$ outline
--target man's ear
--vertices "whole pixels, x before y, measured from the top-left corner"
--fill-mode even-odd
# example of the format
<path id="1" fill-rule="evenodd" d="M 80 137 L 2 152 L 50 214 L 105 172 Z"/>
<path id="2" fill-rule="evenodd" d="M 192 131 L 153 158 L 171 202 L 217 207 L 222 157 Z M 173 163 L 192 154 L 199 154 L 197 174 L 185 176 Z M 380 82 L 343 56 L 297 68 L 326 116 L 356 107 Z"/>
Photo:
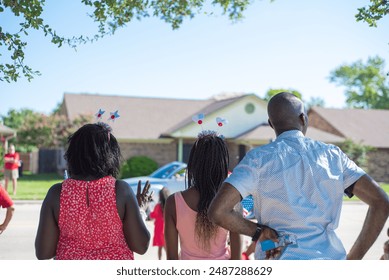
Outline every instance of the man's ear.
<path id="1" fill-rule="evenodd" d="M 302 112 L 299 116 L 299 117 L 301 121 L 303 126 L 307 126 L 307 120 L 308 122 L 307 116 L 303 113 Z"/>
<path id="2" fill-rule="evenodd" d="M 271 119 L 268 119 L 268 123 L 273 130 L 274 128 L 270 120 Z"/>

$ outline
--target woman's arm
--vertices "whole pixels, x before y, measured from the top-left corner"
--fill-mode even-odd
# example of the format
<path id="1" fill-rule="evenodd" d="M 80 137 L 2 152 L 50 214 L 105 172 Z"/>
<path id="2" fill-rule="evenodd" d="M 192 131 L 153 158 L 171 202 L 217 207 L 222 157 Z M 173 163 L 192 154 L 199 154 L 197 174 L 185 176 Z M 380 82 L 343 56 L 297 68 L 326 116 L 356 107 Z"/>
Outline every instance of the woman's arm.
<path id="1" fill-rule="evenodd" d="M 15 209 L 13 205 L 9 207 L 8 207 L 6 211 L 6 215 L 4 220 L 2 224 L 0 224 L 0 234 L 2 234 L 2 233 L 7 227 L 13 216 L 13 213 Z"/>
<path id="2" fill-rule="evenodd" d="M 116 187 L 119 213 L 122 212 L 123 218 L 123 228 L 124 234 L 128 247 L 133 251 L 139 254 L 144 254 L 147 250 L 149 246 L 150 238 L 150 234 L 142 218 L 136 197 L 130 186 L 126 182 L 121 180 L 116 180 Z"/>
<path id="3" fill-rule="evenodd" d="M 60 195 L 61 191 L 62 183 L 51 186 L 42 204 L 41 209 L 39 222 L 35 242 L 35 254 L 38 259 L 50 259 L 55 257 L 57 245 L 59 238 L 58 218 L 59 212 Z"/>
<path id="4" fill-rule="evenodd" d="M 241 259 L 242 249 L 242 243 L 240 234 L 232 232 L 230 232 L 230 237 L 231 255 L 231 260 L 239 260 Z"/>
<path id="5" fill-rule="evenodd" d="M 164 227 L 165 240 L 167 259 L 170 260 L 178 260 L 178 233 L 176 227 L 176 208 L 174 194 L 171 194 L 166 201 L 164 212 Z"/>

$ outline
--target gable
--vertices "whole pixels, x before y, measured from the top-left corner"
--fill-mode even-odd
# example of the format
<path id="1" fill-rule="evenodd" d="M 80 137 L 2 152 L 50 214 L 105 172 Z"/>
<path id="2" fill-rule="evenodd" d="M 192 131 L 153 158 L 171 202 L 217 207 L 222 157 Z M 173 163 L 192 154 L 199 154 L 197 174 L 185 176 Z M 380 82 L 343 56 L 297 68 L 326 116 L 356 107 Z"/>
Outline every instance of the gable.
<path id="1" fill-rule="evenodd" d="M 336 132 L 339 136 L 353 140 L 355 142 L 378 148 L 389 148 L 389 110 L 345 109 L 333 109 L 327 108 L 315 107 L 310 110 L 309 116 L 311 124 L 318 128 L 332 133 Z"/>
<path id="2" fill-rule="evenodd" d="M 73 94 L 65 93 L 62 108 L 62 113 L 66 115 L 68 119 L 73 120 L 81 115 L 85 115 L 94 116 L 100 108 L 106 111 L 102 120 L 107 122 L 110 112 L 118 111 L 120 116 L 116 121 L 111 123 L 115 137 L 120 140 L 149 140 L 158 139 L 160 135 L 172 127 L 176 125 L 178 121 L 185 118 L 189 115 L 194 114 L 202 108 L 214 102 L 214 99 L 200 100 L 170 99 L 166 98 L 147 98 L 123 96 L 112 96 L 93 94 Z"/>
<path id="3" fill-rule="evenodd" d="M 260 98 L 253 94 L 249 94 L 236 98 L 225 100 L 215 102 L 203 108 L 199 111 L 186 117 L 184 121 L 169 131 L 164 134 L 168 136 L 180 138 L 195 138 L 201 130 L 216 130 L 226 138 L 234 138 L 252 129 L 258 125 L 258 123 L 267 122 L 267 104 Z M 205 117 L 202 125 L 201 126 L 191 120 L 192 116 L 199 113 L 204 113 Z M 228 124 L 222 127 L 218 127 L 216 120 L 217 117 L 225 118 L 228 122 Z"/>
<path id="4" fill-rule="evenodd" d="M 264 123 L 259 125 L 252 130 L 244 134 L 237 137 L 238 142 L 244 143 L 248 143 L 251 145 L 261 145 L 266 144 L 274 140 L 275 140 L 276 136 L 275 131 L 266 123 Z M 306 136 L 311 139 L 327 143 L 336 144 L 342 143 L 345 139 L 344 138 L 324 131 L 313 127 L 308 127 L 307 131 Z"/>

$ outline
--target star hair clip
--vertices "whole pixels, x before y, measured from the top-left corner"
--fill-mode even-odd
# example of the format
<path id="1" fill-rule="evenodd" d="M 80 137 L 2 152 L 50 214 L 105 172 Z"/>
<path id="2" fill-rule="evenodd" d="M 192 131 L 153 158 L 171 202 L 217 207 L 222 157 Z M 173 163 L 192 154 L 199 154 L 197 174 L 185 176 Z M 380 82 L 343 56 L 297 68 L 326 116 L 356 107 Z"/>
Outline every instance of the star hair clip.
<path id="1" fill-rule="evenodd" d="M 228 124 L 228 120 L 224 119 L 226 118 L 217 117 L 216 120 L 218 126 L 221 127 Z"/>
<path id="2" fill-rule="evenodd" d="M 118 110 L 117 110 L 113 112 L 110 112 L 110 116 L 107 120 L 107 121 L 111 121 L 113 122 L 118 118 L 121 116 L 118 114 Z M 98 121 L 102 120 L 103 114 L 106 112 L 102 109 L 99 109 L 97 113 L 95 114 L 96 118 L 97 122 Z"/>
<path id="3" fill-rule="evenodd" d="M 110 112 L 110 116 L 108 120 L 108 121 L 112 121 L 113 122 L 118 118 L 121 116 L 118 114 L 118 110 L 114 111 L 116 112 Z"/>
<path id="4" fill-rule="evenodd" d="M 104 110 L 100 108 L 96 114 L 95 113 L 96 118 L 96 122 L 102 126 L 107 130 L 108 134 L 108 140 L 110 140 L 110 135 L 112 132 L 112 128 L 108 123 L 101 121 L 104 113 L 106 112 Z M 121 116 L 118 114 L 118 110 L 117 110 L 113 112 L 110 112 L 110 116 L 107 120 L 107 122 L 111 121 L 113 122 L 118 118 Z"/>
<path id="5" fill-rule="evenodd" d="M 202 125 L 205 117 L 204 113 L 199 113 L 201 114 L 194 115 L 192 118 L 192 120 L 196 123 L 201 126 L 201 130 L 202 130 L 199 134 L 207 133 L 210 130 L 204 130 Z M 223 126 L 228 124 L 228 120 L 224 118 L 220 117 L 217 117 L 216 120 L 218 127 L 223 127 Z M 222 135 L 217 131 L 216 132 L 220 138 L 224 139 L 224 136 Z"/>
<path id="6" fill-rule="evenodd" d="M 203 130 L 202 124 L 205 116 L 203 113 L 199 113 L 201 114 L 194 115 L 192 118 L 193 121 L 199 125 L 200 125 L 202 130 Z"/>
<path id="7" fill-rule="evenodd" d="M 103 115 L 105 112 L 104 110 L 100 109 L 99 110 L 95 115 L 97 120 L 97 121 L 101 120 Z"/>

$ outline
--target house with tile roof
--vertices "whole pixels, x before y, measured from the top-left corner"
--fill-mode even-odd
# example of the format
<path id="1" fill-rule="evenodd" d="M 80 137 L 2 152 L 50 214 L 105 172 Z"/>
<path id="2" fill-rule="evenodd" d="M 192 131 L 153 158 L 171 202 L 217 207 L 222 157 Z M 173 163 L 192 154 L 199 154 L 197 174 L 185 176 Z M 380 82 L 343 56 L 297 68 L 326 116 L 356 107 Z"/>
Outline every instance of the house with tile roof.
<path id="1" fill-rule="evenodd" d="M 372 147 L 375 149 L 368 154 L 369 159 L 367 169 L 369 173 L 375 180 L 383 182 L 389 182 L 389 110 L 343 109 L 335 109 L 316 107 L 312 107 L 308 113 L 310 126 L 343 138 L 352 140 L 353 142 Z"/>
<path id="2" fill-rule="evenodd" d="M 241 160 L 248 150 L 254 147 L 268 143 L 275 138 L 275 134 L 267 122 L 267 103 L 254 94 L 228 94 L 220 95 L 204 100 L 135 97 L 131 96 L 113 96 L 94 94 L 75 94 L 65 93 L 60 112 L 72 121 L 80 115 L 87 115 L 94 116 L 100 108 L 108 112 L 119 111 L 120 117 L 114 122 L 110 122 L 114 134 L 120 145 L 124 159 L 141 155 L 150 157 L 157 162 L 160 166 L 175 160 L 187 162 L 192 144 L 201 130 L 208 129 L 217 131 L 225 137 L 229 148 L 231 169 Z M 310 127 L 307 132 L 308 137 L 325 142 L 337 144 L 345 141 L 345 137 L 313 127 Z M 204 112 L 205 118 L 201 126 L 192 121 L 192 116 Z M 217 117 L 228 119 L 228 124 L 220 128 L 216 122 Z M 104 120 L 108 121 L 108 113 Z"/>

